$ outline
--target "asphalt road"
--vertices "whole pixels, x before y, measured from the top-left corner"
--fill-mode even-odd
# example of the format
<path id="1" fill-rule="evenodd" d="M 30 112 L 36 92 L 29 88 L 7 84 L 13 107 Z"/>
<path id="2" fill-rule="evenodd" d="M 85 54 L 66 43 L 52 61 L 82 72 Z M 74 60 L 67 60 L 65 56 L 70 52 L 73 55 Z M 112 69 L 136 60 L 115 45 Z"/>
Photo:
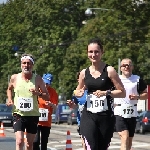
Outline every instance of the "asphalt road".
<path id="1" fill-rule="evenodd" d="M 80 138 L 77 132 L 76 131 L 77 127 L 76 125 L 72 125 L 62 124 L 58 125 L 52 124 L 52 127 L 51 132 L 49 137 L 48 146 L 48 150 L 65 150 L 66 147 L 67 131 L 70 131 L 70 134 L 72 146 L 72 150 L 83 150 L 82 147 Z M 0 150 L 15 150 L 15 140 L 14 133 L 12 127 L 5 127 L 4 130 L 6 137 L 0 137 Z M 135 135 L 133 143 L 133 150 L 150 150 L 150 133 L 148 133 L 144 135 L 136 134 Z M 119 150 L 120 148 L 120 141 L 119 137 L 117 133 L 114 133 L 111 144 L 108 150 Z"/>

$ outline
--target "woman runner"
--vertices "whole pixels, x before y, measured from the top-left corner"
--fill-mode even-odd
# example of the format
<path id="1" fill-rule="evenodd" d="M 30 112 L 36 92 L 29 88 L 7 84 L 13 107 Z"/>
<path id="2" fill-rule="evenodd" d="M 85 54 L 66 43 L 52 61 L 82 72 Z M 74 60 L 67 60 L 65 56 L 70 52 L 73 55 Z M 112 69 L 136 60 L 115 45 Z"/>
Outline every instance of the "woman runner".
<path id="1" fill-rule="evenodd" d="M 110 142 L 113 135 L 114 127 L 115 123 L 115 119 L 113 111 L 113 98 L 124 98 L 125 96 L 125 90 L 123 85 L 116 71 L 113 67 L 108 65 L 101 61 L 101 58 L 104 52 L 103 47 L 100 40 L 97 38 L 90 40 L 87 47 L 87 51 L 88 57 L 91 62 L 91 66 L 85 69 L 84 69 L 80 72 L 79 81 L 78 85 L 75 92 L 75 96 L 80 97 L 84 94 L 84 90 L 86 89 L 88 90 L 87 99 L 83 110 L 82 113 L 80 125 L 80 130 L 81 134 L 84 139 L 86 144 L 87 150 L 106 150 L 108 147 Z"/>

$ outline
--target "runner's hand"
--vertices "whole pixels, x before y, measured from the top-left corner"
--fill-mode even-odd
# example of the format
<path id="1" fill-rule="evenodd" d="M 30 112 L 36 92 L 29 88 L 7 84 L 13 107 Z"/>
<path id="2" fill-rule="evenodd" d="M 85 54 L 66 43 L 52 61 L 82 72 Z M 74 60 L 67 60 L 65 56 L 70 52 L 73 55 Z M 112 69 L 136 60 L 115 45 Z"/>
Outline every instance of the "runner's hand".
<path id="1" fill-rule="evenodd" d="M 45 105 L 50 106 L 54 106 L 52 105 L 54 104 L 49 101 L 45 101 Z"/>
<path id="2" fill-rule="evenodd" d="M 67 100 L 67 103 L 70 108 L 73 108 L 77 105 L 73 102 L 75 101 L 69 100 Z"/>
<path id="3" fill-rule="evenodd" d="M 8 100 L 6 104 L 8 106 L 12 106 L 13 105 L 13 101 L 12 100 Z"/>
<path id="4" fill-rule="evenodd" d="M 77 97 L 82 97 L 84 95 L 85 87 L 84 85 L 83 88 L 79 90 L 74 90 L 74 95 Z"/>
<path id="5" fill-rule="evenodd" d="M 52 103 L 49 101 L 45 101 L 45 105 L 48 107 L 53 107 L 51 108 L 56 109 L 56 105 Z"/>
<path id="6" fill-rule="evenodd" d="M 138 100 L 139 96 L 134 94 L 130 94 L 129 96 L 130 100 Z"/>
<path id="7" fill-rule="evenodd" d="M 105 91 L 98 90 L 92 93 L 99 98 L 99 97 L 104 96 L 106 95 Z"/>
<path id="8" fill-rule="evenodd" d="M 49 101 L 45 101 L 45 105 L 48 106 L 49 105 Z"/>
<path id="9" fill-rule="evenodd" d="M 49 106 L 53 107 L 54 104 L 50 102 L 49 101 Z"/>
<path id="10" fill-rule="evenodd" d="M 39 95 L 39 91 L 38 91 L 34 88 L 30 88 L 29 91 L 34 95 L 40 96 Z"/>

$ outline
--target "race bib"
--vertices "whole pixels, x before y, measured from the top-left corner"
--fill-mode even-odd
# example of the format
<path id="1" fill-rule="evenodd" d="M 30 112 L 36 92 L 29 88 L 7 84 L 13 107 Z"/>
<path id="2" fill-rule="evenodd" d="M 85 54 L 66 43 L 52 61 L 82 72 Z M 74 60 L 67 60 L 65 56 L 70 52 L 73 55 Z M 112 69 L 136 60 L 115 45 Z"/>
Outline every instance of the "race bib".
<path id="1" fill-rule="evenodd" d="M 87 96 L 87 110 L 93 113 L 102 112 L 108 110 L 107 101 L 107 100 L 106 96 L 103 96 L 99 98 L 96 96 L 92 94 L 91 94 Z"/>
<path id="2" fill-rule="evenodd" d="M 80 105 L 79 103 L 78 108 L 80 116 L 82 115 L 82 110 L 83 112 L 84 105 Z"/>
<path id="3" fill-rule="evenodd" d="M 21 111 L 29 111 L 33 110 L 33 98 L 28 98 L 18 97 L 17 105 L 17 109 L 19 109 Z"/>
<path id="4" fill-rule="evenodd" d="M 136 117 L 137 115 L 137 111 L 136 106 L 133 105 L 135 104 L 121 104 L 121 115 L 123 118 L 127 118 Z"/>
<path id="5" fill-rule="evenodd" d="M 40 114 L 39 121 L 48 121 L 48 109 L 43 108 L 39 108 L 39 109 Z"/>

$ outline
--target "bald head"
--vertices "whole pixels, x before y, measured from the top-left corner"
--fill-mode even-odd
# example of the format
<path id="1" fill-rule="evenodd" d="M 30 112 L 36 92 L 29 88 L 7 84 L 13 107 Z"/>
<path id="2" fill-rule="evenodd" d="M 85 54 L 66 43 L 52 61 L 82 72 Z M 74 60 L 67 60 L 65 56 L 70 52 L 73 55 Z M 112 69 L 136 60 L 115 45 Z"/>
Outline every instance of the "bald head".
<path id="1" fill-rule="evenodd" d="M 132 74 L 133 67 L 132 60 L 128 58 L 124 58 L 123 60 L 122 58 L 120 69 L 122 73 L 122 75 L 126 77 L 130 77 Z"/>
<path id="2" fill-rule="evenodd" d="M 121 65 L 125 63 L 123 62 L 128 62 L 132 65 L 133 65 L 132 62 L 132 60 L 128 58 L 124 58 L 123 60 L 122 58 Z"/>

